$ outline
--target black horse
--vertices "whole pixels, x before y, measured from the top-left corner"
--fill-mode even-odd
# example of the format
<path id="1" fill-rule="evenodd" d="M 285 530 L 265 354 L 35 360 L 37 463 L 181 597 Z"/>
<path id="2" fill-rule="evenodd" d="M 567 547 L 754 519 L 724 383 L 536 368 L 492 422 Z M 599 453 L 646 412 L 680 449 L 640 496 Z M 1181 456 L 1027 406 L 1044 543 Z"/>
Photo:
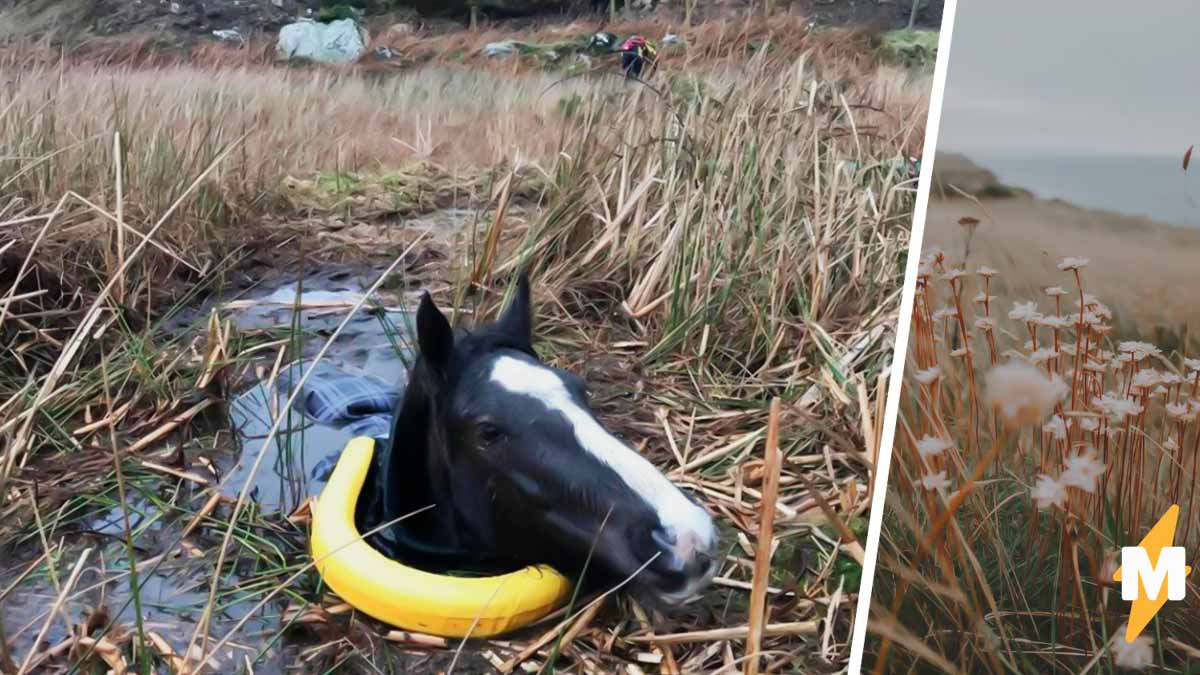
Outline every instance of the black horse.
<path id="1" fill-rule="evenodd" d="M 421 301 L 416 320 L 420 352 L 398 410 L 389 448 L 377 466 L 375 510 L 393 518 L 433 503 L 435 507 L 393 529 L 385 539 L 403 556 L 446 566 L 550 564 L 568 575 L 579 575 L 592 552 L 588 580 L 609 583 L 639 572 L 632 583 L 641 596 L 672 606 L 696 596 L 716 570 L 717 535 L 710 515 L 639 454 L 602 427 L 588 407 L 585 383 L 577 376 L 542 364 L 532 346 L 530 292 L 527 278 L 521 276 L 512 302 L 496 323 L 457 335 L 427 293 Z"/>

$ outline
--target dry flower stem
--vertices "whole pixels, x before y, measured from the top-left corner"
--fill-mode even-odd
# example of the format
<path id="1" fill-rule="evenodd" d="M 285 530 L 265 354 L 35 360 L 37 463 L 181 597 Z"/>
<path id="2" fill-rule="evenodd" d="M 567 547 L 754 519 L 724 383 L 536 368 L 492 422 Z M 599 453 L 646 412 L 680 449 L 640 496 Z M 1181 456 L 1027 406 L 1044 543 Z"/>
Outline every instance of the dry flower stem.
<path id="1" fill-rule="evenodd" d="M 766 591 L 770 581 L 771 557 L 774 532 L 775 506 L 778 496 L 780 467 L 779 438 L 779 421 L 782 403 L 778 397 L 771 401 L 765 448 L 765 459 L 759 530 L 753 584 L 750 594 L 749 629 L 747 635 L 746 658 L 743 671 L 745 675 L 758 675 L 760 662 L 759 654 L 764 625 L 767 621 Z"/>

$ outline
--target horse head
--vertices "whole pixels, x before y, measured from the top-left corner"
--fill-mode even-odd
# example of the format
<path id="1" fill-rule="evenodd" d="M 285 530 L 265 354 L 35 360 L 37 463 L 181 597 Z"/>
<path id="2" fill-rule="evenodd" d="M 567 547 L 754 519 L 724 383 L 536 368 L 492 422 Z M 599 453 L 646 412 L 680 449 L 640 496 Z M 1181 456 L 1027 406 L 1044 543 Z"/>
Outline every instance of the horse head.
<path id="1" fill-rule="evenodd" d="M 520 563 L 547 562 L 567 574 L 578 574 L 590 558 L 589 570 L 608 580 L 631 577 L 638 594 L 671 606 L 696 596 L 716 570 L 717 534 L 709 514 L 636 451 L 604 427 L 589 407 L 586 384 L 577 375 L 545 365 L 534 352 L 529 283 L 522 274 L 511 302 L 496 322 L 459 335 L 426 293 L 415 318 L 420 353 L 397 413 L 385 489 L 394 514 L 401 503 L 416 507 L 423 499 L 436 505 L 423 527 L 425 535 L 462 550 Z"/>

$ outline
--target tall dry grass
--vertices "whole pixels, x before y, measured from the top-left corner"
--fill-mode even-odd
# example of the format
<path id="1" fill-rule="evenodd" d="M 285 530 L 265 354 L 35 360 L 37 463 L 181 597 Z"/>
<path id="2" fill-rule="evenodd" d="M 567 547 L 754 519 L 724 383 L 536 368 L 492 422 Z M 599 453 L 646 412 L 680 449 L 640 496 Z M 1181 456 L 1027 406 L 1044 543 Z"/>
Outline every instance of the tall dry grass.
<path id="1" fill-rule="evenodd" d="M 1135 643 L 1126 643 L 1124 627 L 1129 611 L 1113 579 L 1121 546 L 1134 546 L 1173 504 L 1181 508 L 1174 542 L 1193 550 L 1200 539 L 1200 501 L 1197 497 L 1200 433 L 1200 361 L 1146 342 L 1121 339 L 1114 334 L 1111 309 L 1088 291 L 1091 279 L 1108 271 L 1084 258 L 1064 258 L 1034 297 L 997 297 L 994 290 L 1004 281 L 993 268 L 965 269 L 937 250 L 923 259 L 917 282 L 906 378 L 894 451 L 871 619 L 875 673 L 930 669 L 945 672 L 1074 672 L 1156 668 L 1171 672 L 1191 672 L 1200 635 L 1195 599 L 1168 605 Z"/>
<path id="2" fill-rule="evenodd" d="M 600 106 L 580 113 L 593 118 L 569 144 L 552 175 L 558 190 L 541 221 L 521 234 L 513 259 L 496 269 L 503 274 L 532 263 L 555 293 L 587 299 L 598 286 L 624 290 L 617 306 L 638 323 L 638 332 L 652 339 L 644 359 L 651 364 L 704 345 L 705 360 L 741 378 L 751 373 L 769 383 L 771 372 L 792 383 L 803 354 L 787 337 L 819 335 L 812 347 L 854 325 L 853 334 L 891 320 L 883 310 L 894 307 L 896 265 L 904 253 L 913 185 L 907 152 L 921 141 L 924 102 L 889 78 L 859 82 L 847 90 L 815 78 L 804 59 L 778 71 L 762 63 L 751 69 L 742 84 L 697 80 L 676 109 L 643 92 L 634 95 L 621 116 L 609 120 Z M 813 352 L 809 365 L 827 361 Z"/>
<path id="3" fill-rule="evenodd" d="M 558 113 L 561 98 L 597 92 L 612 93 L 626 90 L 619 79 L 563 81 L 549 73 L 502 76 L 462 69 L 431 68 L 385 77 L 371 77 L 329 70 L 249 69 L 212 70 L 183 64 L 153 68 L 77 65 L 61 70 L 15 64 L 0 70 L 8 85 L 0 94 L 0 139 L 5 167 L 5 192 L 25 195 L 31 201 L 41 204 L 71 187 L 90 186 L 99 191 L 112 184 L 112 132 L 120 132 L 127 141 L 125 166 L 132 199 L 139 203 L 152 195 L 160 198 L 146 203 L 147 210 L 160 211 L 173 192 L 170 187 L 197 171 L 223 147 L 245 134 L 245 142 L 214 179 L 236 201 L 274 188 L 286 174 L 306 176 L 319 171 L 375 171 L 401 168 L 415 160 L 430 160 L 448 168 L 483 167 L 551 158 L 571 120 Z"/>

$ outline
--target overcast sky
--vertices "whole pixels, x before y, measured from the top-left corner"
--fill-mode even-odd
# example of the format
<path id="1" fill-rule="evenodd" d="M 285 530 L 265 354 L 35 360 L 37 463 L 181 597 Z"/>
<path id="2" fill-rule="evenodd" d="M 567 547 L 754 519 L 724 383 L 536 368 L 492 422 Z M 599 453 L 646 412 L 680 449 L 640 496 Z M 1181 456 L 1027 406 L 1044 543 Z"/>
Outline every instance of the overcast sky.
<path id="1" fill-rule="evenodd" d="M 1186 146 L 1200 141 L 1200 0 L 1154 0 L 1147 2 L 1118 2 L 1114 0 L 963 0 L 958 4 L 938 148 L 972 155 L 1181 155 Z"/>

